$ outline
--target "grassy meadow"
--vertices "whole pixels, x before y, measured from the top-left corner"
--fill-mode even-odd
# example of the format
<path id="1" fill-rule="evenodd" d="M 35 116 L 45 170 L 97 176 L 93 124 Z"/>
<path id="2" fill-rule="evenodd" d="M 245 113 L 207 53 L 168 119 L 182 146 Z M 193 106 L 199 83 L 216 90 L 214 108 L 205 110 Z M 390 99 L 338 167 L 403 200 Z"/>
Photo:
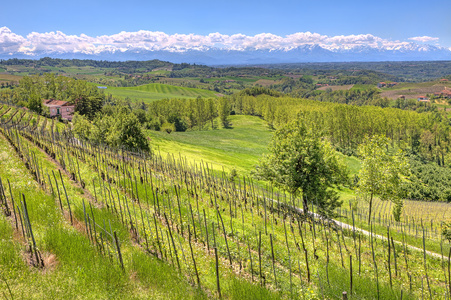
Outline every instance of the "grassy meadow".
<path id="1" fill-rule="evenodd" d="M 229 171 L 234 168 L 241 173 L 248 174 L 255 166 L 262 155 L 267 152 L 267 147 L 272 135 L 272 131 L 268 126 L 265 121 L 258 117 L 237 115 L 230 117 L 232 127 L 228 129 L 222 128 L 211 130 L 180 132 L 172 132 L 170 135 L 165 132 L 147 131 L 152 140 L 152 146 L 154 150 L 165 156 L 169 154 L 177 156 L 181 155 L 189 160 L 198 162 L 203 161 L 213 165 L 211 166 L 219 171 L 223 168 Z"/>

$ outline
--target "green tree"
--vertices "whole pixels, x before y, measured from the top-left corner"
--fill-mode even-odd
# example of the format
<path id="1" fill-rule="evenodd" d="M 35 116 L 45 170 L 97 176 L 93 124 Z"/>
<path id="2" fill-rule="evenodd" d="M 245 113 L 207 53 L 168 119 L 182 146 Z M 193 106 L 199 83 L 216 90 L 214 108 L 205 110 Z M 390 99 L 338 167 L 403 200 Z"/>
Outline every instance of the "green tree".
<path id="1" fill-rule="evenodd" d="M 31 93 L 28 100 L 27 106 L 29 109 L 38 113 L 41 114 L 43 110 L 42 105 L 42 101 L 40 96 L 36 93 Z"/>
<path id="2" fill-rule="evenodd" d="M 361 168 L 359 171 L 359 180 L 357 188 L 357 192 L 361 197 L 369 202 L 369 207 L 368 224 L 371 220 L 373 201 L 374 197 L 378 197 L 382 200 L 391 200 L 395 205 L 393 209 L 395 220 L 399 221 L 401 214 L 403 204 L 402 197 L 403 184 L 407 182 L 407 179 L 410 175 L 410 167 L 408 161 L 402 154 L 402 150 L 390 151 L 389 146 L 391 142 L 387 137 L 379 135 L 367 137 L 364 141 L 358 148 L 358 153 L 362 160 Z"/>
<path id="3" fill-rule="evenodd" d="M 211 123 L 211 128 L 214 129 L 216 128 L 215 123 L 215 119 L 218 115 L 217 111 L 215 107 L 215 104 L 213 99 L 209 98 L 207 101 L 207 116 Z"/>
<path id="4" fill-rule="evenodd" d="M 224 128 L 228 128 L 230 126 L 230 122 L 229 117 L 231 111 L 231 107 L 227 99 L 223 97 L 221 97 L 218 101 L 218 114 L 221 122 Z"/>
<path id="5" fill-rule="evenodd" d="M 82 115 L 86 116 L 89 120 L 93 120 L 94 116 L 98 112 L 102 109 L 103 101 L 101 97 L 97 96 L 89 96 L 83 95 L 81 96 L 75 100 L 75 112 L 77 112 L 81 115 Z"/>
<path id="6" fill-rule="evenodd" d="M 106 141 L 111 145 L 115 147 L 119 147 L 124 146 L 129 149 L 135 150 L 140 149 L 138 150 L 150 151 L 150 147 L 142 127 L 136 115 L 130 113 L 116 116 L 116 121 L 113 127 L 109 132 L 109 135 Z"/>
<path id="7" fill-rule="evenodd" d="M 79 138 L 88 140 L 91 136 L 92 126 L 91 122 L 84 117 L 77 113 L 75 113 L 73 117 L 72 123 L 73 125 L 73 131 Z"/>
<path id="8" fill-rule="evenodd" d="M 329 142 L 321 138 L 321 135 L 307 127 L 302 118 L 299 118 L 276 131 L 269 147 L 270 154 L 263 158 L 256 170 L 256 174 L 259 178 L 267 180 L 291 193 L 293 199 L 301 194 L 304 212 L 307 214 L 309 203 L 316 204 L 322 214 L 327 215 L 333 214 L 333 209 L 340 204 L 336 188 L 348 182 L 348 171 L 345 165 Z"/>

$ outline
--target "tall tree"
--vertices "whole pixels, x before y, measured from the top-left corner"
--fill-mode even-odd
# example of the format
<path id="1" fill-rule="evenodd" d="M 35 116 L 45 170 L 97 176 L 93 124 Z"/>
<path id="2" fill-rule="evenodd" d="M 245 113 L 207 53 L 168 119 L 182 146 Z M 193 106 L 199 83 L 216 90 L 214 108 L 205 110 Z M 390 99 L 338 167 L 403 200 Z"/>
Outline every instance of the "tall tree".
<path id="1" fill-rule="evenodd" d="M 215 119 L 218 115 L 215 105 L 214 100 L 210 98 L 207 101 L 207 111 L 208 119 L 210 120 L 211 124 L 211 128 L 214 129 L 216 128 L 215 123 Z"/>
<path id="2" fill-rule="evenodd" d="M 410 175 L 410 167 L 408 161 L 402 154 L 401 150 L 389 150 L 390 140 L 386 136 L 376 135 L 377 136 L 367 137 L 364 142 L 358 147 L 358 153 L 362 160 L 361 168 L 359 171 L 359 180 L 357 189 L 357 193 L 365 199 L 369 201 L 369 208 L 368 223 L 370 223 L 372 214 L 372 209 L 374 197 L 378 197 L 382 200 L 391 200 L 395 205 L 393 211 L 395 220 L 399 221 L 403 205 L 401 192 L 403 184 L 405 183 Z"/>
<path id="3" fill-rule="evenodd" d="M 27 107 L 31 110 L 41 114 L 43 110 L 42 106 L 42 102 L 41 98 L 37 93 L 33 92 L 34 93 L 31 93 L 28 99 Z"/>
<path id="4" fill-rule="evenodd" d="M 309 203 L 317 205 L 323 215 L 331 215 L 334 208 L 340 204 L 337 193 L 336 188 L 344 184 L 348 181 L 348 171 L 345 165 L 336 152 L 326 140 L 322 139 L 320 134 L 307 127 L 302 118 L 299 118 L 281 129 L 277 130 L 270 144 L 269 149 L 270 154 L 263 158 L 256 170 L 256 175 L 260 178 L 267 180 L 291 193 L 294 198 L 301 194 L 302 198 L 304 213 L 308 212 Z"/>
<path id="5" fill-rule="evenodd" d="M 230 125 L 229 114 L 230 116 L 231 108 L 228 99 L 221 97 L 218 101 L 218 114 L 221 122 L 224 128 L 228 128 Z"/>
<path id="6" fill-rule="evenodd" d="M 86 116 L 88 119 L 93 120 L 94 116 L 98 112 L 102 109 L 103 101 L 101 97 L 95 96 L 89 96 L 83 95 L 81 96 L 75 100 L 75 111 L 82 115 Z"/>

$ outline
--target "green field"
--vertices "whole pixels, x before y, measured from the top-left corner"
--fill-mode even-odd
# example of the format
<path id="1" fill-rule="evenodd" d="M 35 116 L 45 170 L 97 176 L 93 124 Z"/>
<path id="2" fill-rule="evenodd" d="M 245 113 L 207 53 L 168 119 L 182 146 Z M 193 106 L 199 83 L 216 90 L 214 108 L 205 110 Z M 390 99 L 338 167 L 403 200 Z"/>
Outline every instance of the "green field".
<path id="1" fill-rule="evenodd" d="M 181 155 L 192 161 L 213 163 L 216 169 L 229 169 L 234 168 L 238 171 L 248 174 L 258 162 L 259 158 L 265 153 L 272 134 L 265 121 L 257 117 L 237 115 L 230 117 L 232 125 L 232 129 L 221 129 L 202 131 L 176 132 L 169 134 L 163 132 L 149 131 L 152 141 L 152 146 L 156 151 L 160 151 L 163 155 L 168 154 Z"/>
<path id="2" fill-rule="evenodd" d="M 224 167 L 227 170 L 234 169 L 248 175 L 255 167 L 262 156 L 267 153 L 267 149 L 273 133 L 265 121 L 258 117 L 253 116 L 235 115 L 230 117 L 232 125 L 232 129 L 226 129 L 222 128 L 214 130 L 179 132 L 174 132 L 168 135 L 166 132 L 148 131 L 152 141 L 152 147 L 163 155 L 172 154 L 177 156 L 181 155 L 191 161 L 204 162 L 212 163 L 214 168 L 220 170 Z M 342 155 L 346 162 L 352 175 L 356 174 L 360 167 L 360 161 L 356 158 Z"/>
<path id="3" fill-rule="evenodd" d="M 163 84 L 153 83 L 144 85 L 135 87 L 109 87 L 104 93 L 111 94 L 114 96 L 125 98 L 127 97 L 133 100 L 148 102 L 161 99 L 170 98 L 197 98 L 198 96 L 203 97 L 216 97 L 216 92 L 207 90 L 193 88 L 181 87 Z"/>

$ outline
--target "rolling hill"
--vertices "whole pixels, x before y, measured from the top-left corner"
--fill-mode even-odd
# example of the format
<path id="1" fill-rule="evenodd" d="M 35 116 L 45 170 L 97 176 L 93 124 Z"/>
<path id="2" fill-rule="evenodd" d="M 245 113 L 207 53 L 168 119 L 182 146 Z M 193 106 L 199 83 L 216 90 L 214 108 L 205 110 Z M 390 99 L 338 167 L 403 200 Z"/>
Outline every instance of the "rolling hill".
<path id="1" fill-rule="evenodd" d="M 157 83 L 148 84 L 134 87 L 108 87 L 105 93 L 115 96 L 126 98 L 127 97 L 133 100 L 137 100 L 147 102 L 167 98 L 197 98 L 198 96 L 203 97 L 217 97 L 218 95 L 213 91 L 206 90 L 194 88 L 182 87 L 163 84 Z"/>

